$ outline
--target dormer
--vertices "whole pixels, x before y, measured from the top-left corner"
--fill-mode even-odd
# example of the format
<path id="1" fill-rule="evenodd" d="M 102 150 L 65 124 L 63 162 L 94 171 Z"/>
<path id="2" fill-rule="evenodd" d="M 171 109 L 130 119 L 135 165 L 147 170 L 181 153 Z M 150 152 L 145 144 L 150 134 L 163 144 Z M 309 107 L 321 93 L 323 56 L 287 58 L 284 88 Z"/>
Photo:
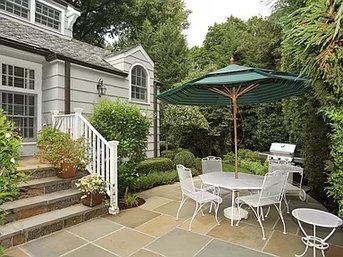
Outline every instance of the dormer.
<path id="1" fill-rule="evenodd" d="M 59 36 L 71 39 L 72 37 L 72 29 L 76 19 L 80 16 L 80 12 L 75 8 L 63 0 L 0 0 L 0 16 L 19 21 L 26 24 L 49 33 L 52 33 Z"/>

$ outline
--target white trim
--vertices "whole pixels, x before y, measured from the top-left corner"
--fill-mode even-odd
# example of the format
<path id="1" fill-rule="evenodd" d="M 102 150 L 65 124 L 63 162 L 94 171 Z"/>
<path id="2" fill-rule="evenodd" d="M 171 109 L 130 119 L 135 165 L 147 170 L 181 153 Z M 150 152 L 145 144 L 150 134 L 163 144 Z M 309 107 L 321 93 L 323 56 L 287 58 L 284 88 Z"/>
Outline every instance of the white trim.
<path id="1" fill-rule="evenodd" d="M 0 66 L 2 66 L 2 64 L 12 65 L 25 68 L 31 69 L 35 71 L 35 88 L 34 90 L 30 89 L 18 88 L 6 86 L 3 86 L 0 82 L 0 90 L 9 91 L 7 92 L 25 93 L 29 94 L 36 95 L 37 108 L 36 110 L 37 114 L 36 127 L 37 128 L 36 135 L 38 135 L 38 131 L 41 129 L 42 115 L 42 64 L 38 64 L 36 63 L 5 56 L 2 55 L 0 61 Z M 1 75 L 3 73 L 1 72 L 0 72 Z"/>
<path id="2" fill-rule="evenodd" d="M 130 68 L 129 73 L 129 102 L 132 102 L 141 104 L 146 105 L 150 105 L 150 77 L 148 69 L 141 63 L 137 62 L 138 63 L 133 63 Z M 143 102 L 136 99 L 132 99 L 131 91 L 132 91 L 132 70 L 135 66 L 141 66 L 145 71 L 147 76 L 146 80 L 147 92 L 147 100 Z"/>
<path id="3" fill-rule="evenodd" d="M 150 64 L 153 68 L 154 70 L 154 63 L 153 61 L 147 53 L 142 46 L 143 45 L 139 45 L 135 47 L 117 55 L 108 57 L 109 58 L 105 58 L 106 61 L 109 62 L 120 59 L 124 58 L 128 56 L 130 56 L 139 51 L 143 54 L 146 59 Z"/>
<path id="4" fill-rule="evenodd" d="M 33 3 L 33 1 L 35 2 L 34 9 L 34 19 L 33 23 L 38 26 L 42 28 L 47 29 L 47 30 L 59 33 L 63 35 L 65 35 L 64 30 L 64 23 L 65 13 L 65 9 L 63 9 L 46 1 L 42 0 L 31 0 Z M 60 19 L 60 30 L 57 30 L 50 27 L 36 22 L 35 19 L 35 12 L 36 2 L 39 2 L 48 6 L 61 12 Z"/>

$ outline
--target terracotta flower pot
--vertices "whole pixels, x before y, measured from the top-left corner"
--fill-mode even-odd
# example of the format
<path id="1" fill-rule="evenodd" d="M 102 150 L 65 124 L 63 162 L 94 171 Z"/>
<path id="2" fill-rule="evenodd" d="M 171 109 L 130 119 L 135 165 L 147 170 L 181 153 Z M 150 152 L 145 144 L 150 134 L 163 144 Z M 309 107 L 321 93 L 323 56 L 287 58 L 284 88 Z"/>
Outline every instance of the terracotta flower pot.
<path id="1" fill-rule="evenodd" d="M 103 196 L 101 194 L 97 193 L 91 193 L 85 196 L 81 199 L 82 204 L 86 205 L 87 206 L 92 207 L 101 204 L 103 200 Z"/>
<path id="2" fill-rule="evenodd" d="M 73 163 L 63 163 L 61 169 L 57 171 L 57 176 L 61 178 L 71 178 L 75 177 L 77 170 L 77 164 Z"/>

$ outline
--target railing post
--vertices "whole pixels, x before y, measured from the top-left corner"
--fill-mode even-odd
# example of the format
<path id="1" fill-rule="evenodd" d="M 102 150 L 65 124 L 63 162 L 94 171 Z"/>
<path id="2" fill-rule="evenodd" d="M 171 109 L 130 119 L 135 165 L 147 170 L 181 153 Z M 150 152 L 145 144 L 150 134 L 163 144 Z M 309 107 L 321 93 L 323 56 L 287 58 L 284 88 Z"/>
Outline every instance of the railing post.
<path id="1" fill-rule="evenodd" d="M 83 110 L 83 108 L 74 108 L 74 110 L 75 114 L 73 118 L 74 119 L 73 126 L 74 124 L 73 129 L 73 137 L 74 139 L 78 139 L 80 136 L 80 131 L 79 116 L 77 115 L 81 115 Z"/>
<path id="2" fill-rule="evenodd" d="M 110 202 L 109 213 L 112 214 L 117 214 L 119 213 L 118 202 L 118 179 L 117 174 L 118 176 L 117 164 L 118 160 L 117 153 L 117 149 L 119 142 L 117 141 L 109 141 L 110 149 L 110 193 Z"/>
<path id="3" fill-rule="evenodd" d="M 57 116 L 59 114 L 59 110 L 51 110 L 52 118 L 52 127 L 55 127 L 55 121 L 56 123 L 55 116 Z"/>

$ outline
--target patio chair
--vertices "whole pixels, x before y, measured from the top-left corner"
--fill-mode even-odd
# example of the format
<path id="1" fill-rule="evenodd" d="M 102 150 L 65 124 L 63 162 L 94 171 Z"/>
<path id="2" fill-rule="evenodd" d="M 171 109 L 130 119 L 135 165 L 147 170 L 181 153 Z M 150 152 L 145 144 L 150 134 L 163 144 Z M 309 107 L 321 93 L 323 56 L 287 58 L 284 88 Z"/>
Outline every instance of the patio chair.
<path id="1" fill-rule="evenodd" d="M 179 213 L 186 200 L 189 199 L 193 200 L 196 204 L 194 212 L 189 225 L 189 231 L 191 231 L 191 226 L 194 219 L 198 213 L 202 208 L 205 204 L 210 203 L 214 205 L 215 213 L 215 218 L 218 225 L 219 225 L 218 216 L 217 218 L 218 210 L 219 206 L 222 201 L 221 197 L 210 192 L 209 192 L 207 187 L 199 189 L 195 188 L 192 177 L 191 170 L 180 164 L 176 166 L 180 182 L 182 198 L 176 216 L 177 221 L 179 217 Z"/>
<path id="2" fill-rule="evenodd" d="M 209 157 L 202 158 L 202 172 L 203 174 L 213 172 L 222 172 L 222 159 L 219 157 L 211 156 L 207 156 Z"/>
<path id="3" fill-rule="evenodd" d="M 283 171 L 274 171 L 265 175 L 261 191 L 255 194 L 239 197 L 236 198 L 236 202 L 238 206 L 239 212 L 242 204 L 247 204 L 253 211 L 262 230 L 262 239 L 265 240 L 265 234 L 262 222 L 266 216 L 264 216 L 263 212 L 262 207 L 274 205 L 278 213 L 283 224 L 284 234 L 286 234 L 286 228 L 285 223 L 283 218 L 281 206 L 286 184 L 288 175 L 288 173 Z M 238 220 L 236 225 L 240 224 Z"/>
<path id="4" fill-rule="evenodd" d="M 287 172 L 288 172 L 288 179 L 287 181 L 285 193 L 283 199 L 285 203 L 286 207 L 287 213 L 291 213 L 289 211 L 289 207 L 288 202 L 286 197 L 287 193 L 298 191 L 299 193 L 299 198 L 302 202 L 306 200 L 306 193 L 304 189 L 302 189 L 303 173 L 303 168 L 298 166 L 293 165 L 292 163 L 276 162 L 269 162 L 268 172 L 272 172 L 277 170 L 281 170 Z M 293 174 L 297 172 L 300 176 L 300 182 L 294 182 L 293 179 Z"/>

